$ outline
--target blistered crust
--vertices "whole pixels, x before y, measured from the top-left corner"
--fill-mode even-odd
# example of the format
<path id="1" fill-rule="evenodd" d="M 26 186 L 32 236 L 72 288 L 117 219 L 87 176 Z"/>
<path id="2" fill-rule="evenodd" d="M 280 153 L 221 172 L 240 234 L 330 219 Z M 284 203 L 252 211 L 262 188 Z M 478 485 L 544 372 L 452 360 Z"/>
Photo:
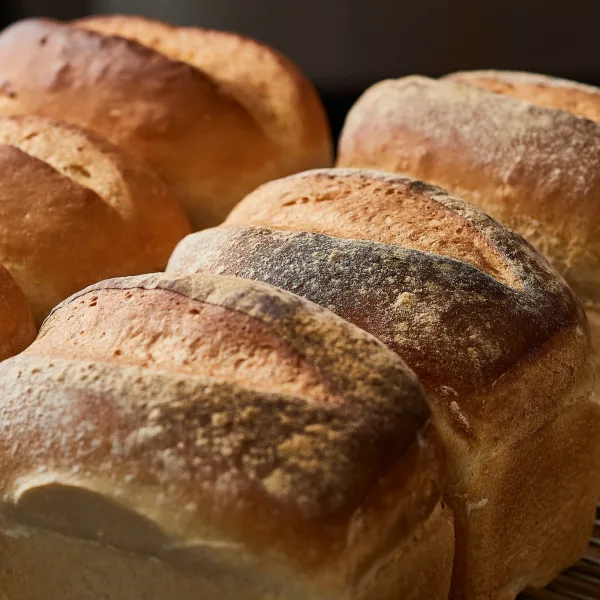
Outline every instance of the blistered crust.
<path id="1" fill-rule="evenodd" d="M 463 439 L 480 440 L 511 421 L 511 440 L 525 434 L 564 408 L 563 404 L 581 396 L 577 388 L 588 389 L 591 377 L 589 334 L 580 304 L 563 280 L 526 241 L 467 203 L 437 187 L 404 177 L 357 169 L 333 169 L 308 172 L 266 184 L 242 201 L 223 227 L 188 236 L 177 247 L 167 267 L 172 274 L 198 272 L 234 275 L 271 283 L 317 302 L 378 337 L 407 361 L 435 399 L 443 425 Z M 531 367 L 544 354 L 548 370 Z M 552 371 L 539 382 L 541 372 Z M 233 226 L 246 222 L 254 227 Z"/>
<path id="2" fill-rule="evenodd" d="M 453 419 L 461 430 L 461 418 L 481 419 L 484 413 L 489 420 L 503 419 L 504 409 L 495 415 L 486 409 L 480 398 L 501 378 L 564 331 L 575 332 L 573 356 L 577 369 L 585 368 L 588 343 L 581 310 L 565 285 L 553 287 L 547 286 L 547 273 L 542 269 L 530 273 L 526 284 L 520 289 L 506 286 L 471 266 L 445 257 L 373 242 L 343 239 L 312 233 L 279 231 L 262 228 L 218 228 L 194 234 L 180 242 L 168 265 L 172 274 L 196 272 L 232 275 L 267 282 L 319 303 L 377 337 L 403 357 L 428 389 L 447 399 L 450 405 L 461 397 L 459 414 Z M 513 401 L 519 406 L 522 399 L 515 395 Z M 474 433 L 467 424 L 464 433 Z"/>

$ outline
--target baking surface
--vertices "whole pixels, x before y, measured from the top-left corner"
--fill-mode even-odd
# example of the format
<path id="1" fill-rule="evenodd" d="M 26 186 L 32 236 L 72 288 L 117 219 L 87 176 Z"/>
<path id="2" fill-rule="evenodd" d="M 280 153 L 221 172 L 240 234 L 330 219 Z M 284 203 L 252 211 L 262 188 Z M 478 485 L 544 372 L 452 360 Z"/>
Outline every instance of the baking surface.
<path id="1" fill-rule="evenodd" d="M 555 581 L 544 590 L 535 590 L 520 595 L 519 600 L 560 600 L 564 599 L 575 600 L 600 600 L 600 503 L 596 512 L 596 518 L 594 530 L 587 553 L 578 564 L 558 576 Z"/>

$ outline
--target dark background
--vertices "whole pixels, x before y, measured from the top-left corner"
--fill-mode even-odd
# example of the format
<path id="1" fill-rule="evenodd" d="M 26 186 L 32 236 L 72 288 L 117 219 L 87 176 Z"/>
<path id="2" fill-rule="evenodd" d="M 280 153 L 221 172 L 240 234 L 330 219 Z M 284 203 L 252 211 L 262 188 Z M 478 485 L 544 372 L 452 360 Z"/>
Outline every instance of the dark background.
<path id="1" fill-rule="evenodd" d="M 363 90 L 379 79 L 415 73 L 437 76 L 453 70 L 477 68 L 502 68 L 541 72 L 600 85 L 600 0 L 225 0 L 0 0 L 0 24 L 4 26 L 15 19 L 30 16 L 48 16 L 65 19 L 103 12 L 139 13 L 182 25 L 199 25 L 237 31 L 269 43 L 291 57 L 316 83 L 327 106 L 335 134 L 339 131 L 347 110 Z"/>

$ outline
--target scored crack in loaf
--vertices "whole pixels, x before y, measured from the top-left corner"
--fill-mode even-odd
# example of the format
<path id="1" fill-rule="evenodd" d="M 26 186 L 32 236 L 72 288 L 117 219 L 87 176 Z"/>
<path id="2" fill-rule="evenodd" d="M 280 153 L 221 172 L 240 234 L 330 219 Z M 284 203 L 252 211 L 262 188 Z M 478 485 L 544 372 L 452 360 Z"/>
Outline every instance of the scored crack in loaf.
<path id="1" fill-rule="evenodd" d="M 36 335 L 36 330 L 31 309 L 24 294 L 5 267 L 0 264 L 0 361 L 19 353 L 32 343 Z"/>
<path id="2" fill-rule="evenodd" d="M 196 600 L 200 596 L 213 600 L 318 599 L 388 600 L 398 593 L 410 600 L 447 598 L 453 559 L 454 536 L 451 512 L 441 501 L 444 485 L 444 453 L 430 423 L 430 413 L 422 388 L 401 359 L 370 335 L 305 299 L 261 283 L 217 276 L 157 274 L 104 281 L 74 295 L 51 312 L 34 344 L 24 353 L 1 364 L 0 463 L 0 553 L 10 558 L 10 569 L 0 563 L 1 590 L 14 600 L 44 597 L 79 600 L 82 596 L 120 600 Z"/>
<path id="3" fill-rule="evenodd" d="M 140 17 L 110 16 L 94 17 L 66 24 L 48 20 L 29 20 L 16 23 L 0 34 L 0 115 L 32 113 L 58 118 L 95 130 L 152 165 L 171 184 L 197 229 L 220 223 L 238 200 L 264 181 L 310 168 L 331 165 L 332 142 L 325 111 L 313 86 L 288 59 L 263 44 L 235 34 L 195 28 L 178 28 Z"/>
<path id="4" fill-rule="evenodd" d="M 435 422 L 446 445 L 450 486 L 447 498 L 455 513 L 457 544 L 452 599 L 513 599 L 524 587 L 545 585 L 559 570 L 576 561 L 588 544 L 599 490 L 600 439 L 595 433 L 600 423 L 600 407 L 591 398 L 593 371 L 588 327 L 581 307 L 567 284 L 525 240 L 459 198 L 424 182 L 379 172 L 347 169 L 309 171 L 264 185 L 240 202 L 222 227 L 190 235 L 179 244 L 169 262 L 169 273 L 219 273 L 264 281 L 303 296 L 322 305 L 378 337 L 398 353 L 416 373 L 432 400 Z"/>
<path id="5" fill-rule="evenodd" d="M 2 171 L 0 182 L 0 263 L 4 264 L 28 297 L 38 325 L 56 304 L 83 287 L 111 276 L 136 274 L 163 269 L 174 246 L 190 229 L 185 213 L 164 182 L 142 163 L 97 135 L 79 128 L 46 118 L 30 116 L 0 118 L 0 164 Z"/>
<path id="6" fill-rule="evenodd" d="M 340 139 L 338 164 L 342 167 L 361 167 L 381 169 L 427 180 L 460 195 L 520 233 L 544 254 L 574 289 L 587 311 L 595 347 L 600 350 L 600 165 L 600 121 L 600 89 L 534 74 L 487 71 L 453 73 L 440 81 L 415 76 L 380 82 L 365 92 L 349 113 Z"/>

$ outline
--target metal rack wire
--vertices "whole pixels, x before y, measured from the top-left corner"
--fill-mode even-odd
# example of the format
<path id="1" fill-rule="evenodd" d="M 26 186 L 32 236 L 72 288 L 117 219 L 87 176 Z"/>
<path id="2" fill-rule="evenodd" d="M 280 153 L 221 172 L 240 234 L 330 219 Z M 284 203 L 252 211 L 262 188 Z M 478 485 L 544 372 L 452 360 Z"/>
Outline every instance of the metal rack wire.
<path id="1" fill-rule="evenodd" d="M 598 505 L 594 530 L 587 553 L 576 565 L 561 574 L 545 590 L 530 590 L 520 596 L 519 600 L 600 600 L 600 505 Z"/>

